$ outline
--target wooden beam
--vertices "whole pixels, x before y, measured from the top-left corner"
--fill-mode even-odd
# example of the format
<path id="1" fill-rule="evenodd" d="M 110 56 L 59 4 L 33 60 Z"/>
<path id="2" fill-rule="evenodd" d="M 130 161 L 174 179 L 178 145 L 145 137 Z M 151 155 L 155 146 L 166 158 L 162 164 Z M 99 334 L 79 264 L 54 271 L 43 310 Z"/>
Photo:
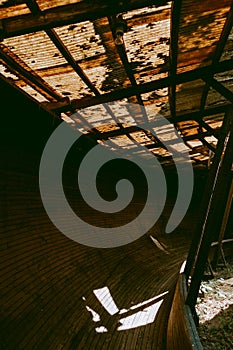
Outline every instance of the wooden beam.
<path id="1" fill-rule="evenodd" d="M 46 32 L 50 39 L 54 44 L 63 56 L 73 69 L 83 81 L 87 86 L 96 96 L 100 96 L 100 92 L 98 90 L 75 60 L 71 53 L 57 34 L 55 30 L 53 29 L 46 29 Z M 42 13 L 39 7 L 35 1 L 31 0 L 26 0 L 27 5 L 34 15 L 38 15 Z M 103 104 L 107 112 L 112 116 L 113 120 L 117 121 L 114 114 L 108 105 L 104 104 Z M 74 112 L 75 111 L 73 107 L 72 112 Z"/>
<path id="2" fill-rule="evenodd" d="M 171 28 L 170 49 L 169 57 L 170 59 L 170 66 L 169 75 L 171 79 L 171 84 L 169 87 L 169 100 L 171 115 L 171 117 L 175 119 L 176 115 L 176 76 L 177 72 L 178 50 L 179 28 L 180 19 L 182 4 L 182 0 L 174 0 L 172 4 Z"/>
<path id="3" fill-rule="evenodd" d="M 24 34 L 47 29 L 88 20 L 95 20 L 95 19 L 120 13 L 140 8 L 147 7 L 151 5 L 161 5 L 167 2 L 164 0 L 131 0 L 127 1 L 117 0 L 113 3 L 106 0 L 97 0 L 91 3 L 87 0 L 85 0 L 74 4 L 60 6 L 45 10 L 36 16 L 29 14 L 7 18 L 2 20 L 2 37 L 5 38 Z"/>
<path id="4" fill-rule="evenodd" d="M 203 226 L 205 222 L 210 200 L 213 190 L 215 183 L 216 178 L 219 171 L 219 167 L 225 145 L 225 141 L 228 133 L 232 117 L 232 108 L 228 107 L 226 114 L 223 121 L 223 124 L 220 130 L 218 142 L 212 166 L 211 166 L 207 184 L 205 188 L 204 196 L 203 197 L 200 208 L 200 213 L 199 218 L 193 237 L 186 263 L 185 269 L 185 273 L 187 280 L 192 275 L 193 271 L 195 265 L 200 244 L 203 234 Z"/>
<path id="5" fill-rule="evenodd" d="M 222 113 L 224 115 L 227 109 L 230 105 L 228 102 L 227 104 L 209 108 L 205 110 L 203 115 L 201 116 L 203 117 L 210 116 Z M 181 114 L 177 116 L 177 122 L 189 120 L 195 120 L 198 122 L 200 118 L 200 111 L 195 111 L 197 112 L 193 112 Z"/>
<path id="6" fill-rule="evenodd" d="M 231 170 L 233 161 L 233 155 L 232 151 L 233 147 L 233 122 L 229 130 L 229 136 L 224 155 L 223 155 L 217 171 L 215 177 L 214 185 L 209 200 L 208 208 L 206 212 L 206 216 L 202 228 L 202 235 L 200 241 L 190 285 L 186 301 L 187 305 L 189 305 L 192 311 L 194 311 L 199 289 L 204 272 L 208 257 L 210 247 L 212 242 L 217 239 L 221 228 L 221 225 L 224 214 L 229 192 L 229 188 L 232 178 Z"/>
<path id="7" fill-rule="evenodd" d="M 136 125 L 132 125 L 134 126 L 125 127 L 121 129 L 121 128 L 114 130 L 103 132 L 92 133 L 91 136 L 94 140 L 105 140 L 119 136 L 132 134 L 132 133 L 141 131 L 141 129 L 144 133 L 146 130 L 142 129 Z M 203 133 L 192 134 L 194 135 L 183 136 L 182 138 L 185 142 L 190 141 L 195 139 L 199 139 L 212 135 L 208 132 L 201 132 Z M 146 148 L 151 149 L 158 147 L 160 147 L 165 148 L 164 144 L 158 139 L 156 137 L 156 140 L 154 144 L 149 144 L 145 146 Z M 177 142 L 176 138 L 175 140 L 169 140 L 167 144 L 171 145 L 177 143 Z M 149 136 L 147 133 L 145 134 Z"/>
<path id="8" fill-rule="evenodd" d="M 149 92 L 166 87 L 171 86 L 171 77 L 166 77 L 150 82 L 141 84 L 136 87 L 133 86 L 122 89 L 116 90 L 112 92 L 106 93 L 96 97 L 77 99 L 72 100 L 69 104 L 60 108 L 60 106 L 55 103 L 51 104 L 51 109 L 58 110 L 61 112 L 70 110 L 71 108 L 78 109 L 89 107 L 95 105 L 111 102 L 132 96 L 134 96 L 138 93 L 145 93 Z M 177 74 L 176 80 L 177 84 L 181 84 L 187 82 L 196 80 L 212 74 L 212 66 L 201 67 L 190 71 Z M 215 70 L 216 73 L 227 71 L 233 69 L 233 59 L 229 59 L 221 62 L 216 65 Z"/>
<path id="9" fill-rule="evenodd" d="M 5 46 L 1 43 L 0 50 L 0 57 L 6 65 L 10 70 L 12 69 L 14 70 L 16 75 L 19 74 L 21 79 L 25 80 L 26 83 L 30 85 L 35 89 L 41 94 L 45 96 L 48 99 L 54 101 L 58 101 L 64 99 L 62 98 L 64 97 L 57 93 L 57 91 L 50 86 L 46 82 L 21 60 L 21 59 Z"/>
<path id="10" fill-rule="evenodd" d="M 91 82 L 87 76 L 76 62 L 72 55 L 67 48 L 58 35 L 54 29 L 48 29 L 47 28 L 46 33 L 65 59 L 68 63 L 73 69 L 80 77 L 88 87 L 95 95 L 99 95 L 100 93 L 99 92 Z M 37 16 L 41 14 L 42 13 L 36 1 L 31 0 L 26 0 L 25 2 L 31 11 L 33 15 Z"/>
<path id="11" fill-rule="evenodd" d="M 126 74 L 130 81 L 132 86 L 136 89 L 136 94 L 137 101 L 140 107 L 140 114 L 139 116 L 135 116 L 135 121 L 138 123 L 144 122 L 148 122 L 148 117 L 146 111 L 144 107 L 144 104 L 140 94 L 137 89 L 138 84 L 137 84 L 133 71 L 132 67 L 128 59 L 124 43 L 123 45 L 115 45 L 125 70 Z M 117 21 L 116 17 L 115 16 L 111 16 L 110 18 L 109 16 L 109 22 L 112 33 L 113 38 L 114 40 L 115 35 L 114 31 Z"/>
<path id="12" fill-rule="evenodd" d="M 74 70 L 87 86 L 97 97 L 100 96 L 100 92 L 90 80 L 89 78 L 82 69 L 76 62 L 72 55 L 71 54 L 57 34 L 54 29 L 47 29 L 46 32 L 63 56 L 71 66 Z M 114 114 L 108 105 L 104 104 L 103 105 L 104 107 L 111 117 L 117 122 L 117 119 L 116 119 Z M 72 109 L 75 110 L 75 108 Z"/>
<path id="13" fill-rule="evenodd" d="M 87 86 L 95 95 L 99 95 L 100 94 L 98 90 L 93 84 L 88 77 L 77 63 L 58 35 L 57 34 L 54 29 L 49 29 L 45 31 L 49 37 L 54 44 L 63 56 L 73 69 L 83 81 Z"/>
<path id="14" fill-rule="evenodd" d="M 201 127 L 202 128 L 206 129 L 206 130 L 218 139 L 219 135 L 218 137 L 218 134 L 215 129 L 214 129 L 203 120 L 204 119 L 198 118 L 197 120 L 199 124 Z"/>
<path id="15" fill-rule="evenodd" d="M 44 110 L 52 116 L 52 117 L 57 118 L 57 115 L 52 111 L 46 108 L 47 107 L 43 105 L 33 98 L 27 93 L 23 90 L 19 88 L 16 84 L 8 79 L 2 74 L 0 72 L 0 80 L 4 81 L 4 83 L 9 85 L 15 90 L 19 93 L 23 95 L 34 104 L 35 104 L 39 107 L 37 108 L 40 109 Z M 10 106 L 9 107 L 10 109 Z"/>
<path id="16" fill-rule="evenodd" d="M 217 91 L 224 97 L 233 104 L 233 92 L 232 92 L 228 89 L 221 83 L 219 82 L 215 79 L 211 77 L 203 77 L 203 81 L 204 80 Z"/>
<path id="17" fill-rule="evenodd" d="M 218 63 L 220 59 L 225 46 L 233 25 L 233 2 L 229 11 L 228 16 L 225 22 L 219 41 L 217 43 L 216 48 L 214 52 L 212 60 L 213 71 L 214 73 L 214 68 L 217 63 Z M 209 90 L 209 85 L 207 82 L 204 88 L 201 99 L 200 107 L 200 111 L 202 115 L 205 108 L 205 106 Z"/>
<path id="18" fill-rule="evenodd" d="M 205 137 L 210 136 L 212 136 L 212 133 L 207 131 L 208 132 L 204 132 L 200 130 L 199 133 L 201 136 L 199 138 L 200 140 L 203 144 L 205 146 L 210 150 L 215 153 L 216 151 L 215 147 L 210 144 L 206 139 L 205 141 Z"/>
<path id="19" fill-rule="evenodd" d="M 211 263 L 213 269 L 216 269 L 220 253 L 220 252 L 224 252 L 223 251 L 222 249 L 224 241 L 225 243 L 232 242 L 233 240 L 233 239 L 228 239 L 224 240 L 224 236 L 226 231 L 227 225 L 229 218 L 232 206 L 233 196 L 233 179 L 232 179 L 227 201 L 226 206 L 226 210 L 225 210 L 222 223 L 221 228 L 217 242 L 211 244 L 211 246 L 216 246 L 216 247 L 213 259 Z"/>

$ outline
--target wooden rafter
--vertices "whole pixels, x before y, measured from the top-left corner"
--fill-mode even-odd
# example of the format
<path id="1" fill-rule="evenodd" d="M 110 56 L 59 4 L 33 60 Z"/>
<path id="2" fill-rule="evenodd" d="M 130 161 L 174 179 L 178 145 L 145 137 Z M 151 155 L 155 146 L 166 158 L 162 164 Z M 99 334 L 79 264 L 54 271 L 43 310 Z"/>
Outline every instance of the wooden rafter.
<path id="1" fill-rule="evenodd" d="M 55 110 L 63 111 L 67 111 L 71 108 L 78 109 L 89 107 L 94 105 L 101 104 L 118 100 L 132 96 L 136 95 L 137 92 L 141 93 L 145 93 L 149 92 L 166 87 L 171 85 L 171 77 L 166 77 L 150 82 L 141 84 L 136 87 L 131 86 L 126 88 L 103 94 L 89 98 L 75 99 L 70 102 L 70 104 L 65 105 L 55 104 L 51 104 L 51 108 Z M 204 77 L 212 74 L 212 66 L 201 67 L 194 70 L 177 74 L 176 80 L 178 85 L 189 81 L 193 81 Z M 222 72 L 227 71 L 233 68 L 233 59 L 231 59 L 220 62 L 216 65 L 215 72 Z"/>
<path id="2" fill-rule="evenodd" d="M 204 79 L 208 85 L 213 73 L 226 71 L 233 68 L 233 59 L 218 63 L 228 36 L 232 20 L 232 10 L 226 21 L 211 65 L 194 69 L 186 72 L 177 74 L 179 32 L 182 1 L 174 0 L 172 8 L 171 17 L 170 62 L 169 76 L 146 83 L 138 84 L 133 67 L 129 61 L 124 44 L 119 46 L 114 44 L 114 23 L 117 14 L 130 10 L 149 6 L 144 1 L 132 0 L 126 3 L 118 1 L 113 7 L 105 1 L 96 0 L 91 9 L 85 0 L 77 4 L 65 5 L 42 11 L 35 0 L 24 0 L 31 11 L 30 15 L 6 18 L 2 22 L 2 33 L 8 33 L 6 37 L 21 35 L 24 30 L 28 33 L 39 29 L 31 26 L 39 23 L 43 16 L 42 28 L 67 62 L 69 71 L 77 74 L 95 96 L 85 98 L 69 100 L 69 98 L 64 99 L 60 96 L 52 97 L 47 93 L 54 90 L 48 86 L 49 91 L 45 90 L 46 84 L 38 74 L 36 81 L 23 71 L 15 69 L 18 77 L 33 87 L 51 102 L 42 103 L 45 107 L 58 114 L 65 111 L 68 115 L 74 114 L 76 110 L 101 103 L 109 115 L 119 125 L 119 135 L 129 135 L 130 133 L 116 118 L 113 111 L 108 103 L 117 100 L 127 98 L 129 102 L 138 102 L 135 110 L 129 112 L 137 125 L 149 120 L 141 95 L 160 89 L 168 87 L 171 116 L 174 123 L 180 120 L 187 120 L 191 115 L 200 124 L 199 132 L 184 137 L 185 142 L 197 138 L 210 149 L 214 149 L 204 138 L 211 135 L 218 137 L 218 132 L 201 119 L 203 111 L 196 114 L 176 115 L 176 85 L 196 80 L 200 78 Z M 93 22 L 95 34 L 99 36 L 105 52 L 101 62 L 97 66 L 102 66 L 115 59 L 122 68 L 124 82 L 121 89 L 102 94 L 75 59 L 75 56 L 58 34 L 54 27 L 72 23 L 76 23 L 85 20 L 89 20 Z M 148 25 L 158 15 L 164 20 L 169 18 L 170 7 L 164 14 L 162 8 L 154 6 L 152 11 L 145 15 L 139 14 L 133 15 L 129 20 L 130 24 L 140 26 L 142 19 L 144 25 Z M 217 84 L 216 90 L 226 95 L 228 100 L 232 101 L 231 92 L 219 83 L 211 80 L 212 85 Z M 14 33 L 7 32 L 14 20 L 18 31 Z M 25 25 L 24 29 L 17 26 L 22 24 L 22 18 L 30 20 Z M 167 1 L 158 1 L 155 5 L 162 5 Z M 28 66 L 25 70 L 34 73 Z M 103 137 L 99 133 L 96 129 L 97 137 Z M 8 64 L 9 69 L 13 69 L 11 64 Z M 52 71 L 59 69 L 55 66 Z M 155 73 L 159 73 L 158 67 Z"/>
<path id="3" fill-rule="evenodd" d="M 28 84 L 49 100 L 54 101 L 59 101 L 63 99 L 61 95 L 57 93 L 57 91 L 50 86 L 37 74 L 29 67 L 16 55 L 4 45 L 1 43 L 0 50 L 0 57 L 9 69 L 13 69 L 15 74 L 19 74 L 21 79 L 22 79 Z"/>
<path id="4" fill-rule="evenodd" d="M 214 136 L 217 138 L 218 138 L 218 133 L 209 125 L 201 118 L 197 118 L 197 120 L 202 128 L 206 129 L 209 132 Z M 202 116 L 201 112 L 200 115 Z"/>
<path id="5" fill-rule="evenodd" d="M 233 103 L 233 92 L 231 91 L 227 88 L 221 83 L 217 81 L 217 80 L 213 78 L 208 76 L 209 77 L 204 77 L 203 79 L 211 86 L 223 96 L 229 101 L 232 103 Z"/>
<path id="6" fill-rule="evenodd" d="M 66 60 L 74 70 L 87 86 L 95 95 L 95 96 L 99 96 L 100 94 L 99 90 L 98 90 L 75 60 L 70 52 L 57 34 L 55 30 L 53 29 L 47 29 L 45 30 L 50 39 L 54 44 Z M 28 6 L 34 15 L 38 15 L 42 13 L 39 7 L 35 1 L 31 0 L 26 0 L 26 2 Z M 114 114 L 109 106 L 105 104 L 103 104 L 106 110 L 116 123 L 118 122 Z M 73 107 L 71 110 L 73 113 L 75 110 Z"/>
<path id="7" fill-rule="evenodd" d="M 207 117 L 212 115 L 216 115 L 220 114 L 225 113 L 230 104 L 228 102 L 227 104 L 213 107 L 209 108 L 204 111 L 203 117 Z M 188 120 L 194 120 L 198 121 L 198 120 L 200 117 L 200 111 L 196 111 L 196 112 L 185 113 L 177 116 L 177 122 Z"/>
<path id="8" fill-rule="evenodd" d="M 200 242 L 202 238 L 203 234 L 203 227 L 205 222 L 207 210 L 208 210 L 210 200 L 214 186 L 216 177 L 219 170 L 219 165 L 221 160 L 225 145 L 225 141 L 229 131 L 230 126 L 232 119 L 232 107 L 228 107 L 224 118 L 222 126 L 220 130 L 220 135 L 217 146 L 214 159 L 213 158 L 213 163 L 211 167 L 209 177 L 203 198 L 200 208 L 200 215 L 194 236 L 192 242 L 188 256 L 185 268 L 185 274 L 187 278 L 193 273 L 193 268 L 196 263 L 197 254 L 200 246 Z"/>
<path id="9" fill-rule="evenodd" d="M 182 0 L 174 0 L 172 4 L 171 28 L 170 50 L 170 70 L 169 72 L 171 80 L 171 83 L 169 87 L 169 101 L 170 107 L 171 115 L 175 120 L 176 114 L 176 79 L 177 69 L 178 51 L 179 29 L 180 16 L 181 12 L 182 4 Z"/>
<path id="10" fill-rule="evenodd" d="M 205 213 L 205 219 L 200 231 L 201 231 L 201 236 L 197 246 L 196 254 L 193 263 L 194 268 L 190 285 L 187 296 L 186 302 L 190 307 L 193 312 L 196 302 L 202 277 L 205 269 L 205 264 L 207 261 L 211 242 L 215 240 L 218 237 L 222 219 L 224 215 L 224 212 L 229 192 L 229 186 L 232 180 L 232 176 L 231 171 L 233 159 L 232 153 L 233 145 L 233 122 L 228 130 L 227 136 L 229 135 L 224 153 L 225 154 L 221 154 L 220 161 L 217 166 L 216 172 L 213 178 L 214 182 L 209 199 L 208 207 Z"/>
<path id="11" fill-rule="evenodd" d="M 116 45 L 116 48 L 121 60 L 127 75 L 133 87 L 137 87 L 137 84 L 132 68 L 128 59 L 124 43 L 123 45 Z M 111 16 L 113 17 L 109 17 L 109 22 L 112 33 L 113 39 L 115 34 L 114 31 L 114 25 L 116 21 L 116 17 L 114 16 L 115 17 Z M 143 102 L 140 94 L 138 93 L 136 93 L 137 101 L 139 104 L 143 105 Z"/>
<path id="12" fill-rule="evenodd" d="M 140 114 L 139 119 L 135 113 L 134 117 L 137 123 L 146 122 L 148 122 L 148 118 L 141 95 L 140 94 L 137 89 L 138 84 L 137 83 L 131 66 L 127 56 L 125 45 L 124 44 L 122 45 L 116 45 L 116 48 L 121 60 L 124 67 L 126 73 L 131 83 L 132 87 L 134 87 L 136 91 L 136 100 L 139 105 L 139 110 Z M 115 16 L 113 17 L 109 17 L 109 22 L 113 37 L 113 39 L 115 34 L 114 31 L 114 27 L 116 23 L 116 18 Z"/>
<path id="13" fill-rule="evenodd" d="M 19 35 L 47 29 L 88 20 L 94 20 L 101 17 L 108 16 L 135 9 L 146 7 L 152 5 L 160 5 L 167 2 L 162 0 L 152 1 L 154 0 L 132 0 L 125 2 L 120 0 L 114 1 L 114 5 L 107 0 L 103 1 L 99 0 L 91 3 L 91 7 L 89 1 L 84 1 L 74 4 L 66 5 L 45 10 L 36 16 L 30 14 L 7 18 L 2 20 L 2 37 L 5 38 Z"/>
<path id="14" fill-rule="evenodd" d="M 221 35 L 214 52 L 212 60 L 213 73 L 213 75 L 215 71 L 214 66 L 219 62 L 228 38 L 233 25 L 233 3 L 232 3 L 228 16 L 223 27 Z M 200 110 L 201 114 L 202 114 L 205 108 L 205 106 L 209 90 L 209 85 L 210 84 L 206 83 L 202 94 L 200 106 Z"/>
<path id="15" fill-rule="evenodd" d="M 37 105 L 38 107 L 39 108 L 46 111 L 48 113 L 53 117 L 55 118 L 57 117 L 55 113 L 49 109 L 44 105 L 40 103 L 36 100 L 33 98 L 28 94 L 17 86 L 13 81 L 11 81 L 5 77 L 5 76 L 0 73 L 0 81 L 1 83 L 1 79 L 5 84 L 12 86 L 10 87 L 12 88 L 22 95 L 23 95 L 29 100 L 33 103 Z"/>
<path id="16" fill-rule="evenodd" d="M 91 91 L 96 95 L 99 95 L 99 92 L 91 82 L 87 76 L 76 62 L 72 55 L 67 48 L 58 35 L 54 29 L 45 29 L 46 33 L 68 63 L 73 69 L 80 77 Z M 32 0 L 26 0 L 27 5 L 31 11 L 33 15 L 37 16 L 41 14 L 42 12 L 36 2 Z"/>

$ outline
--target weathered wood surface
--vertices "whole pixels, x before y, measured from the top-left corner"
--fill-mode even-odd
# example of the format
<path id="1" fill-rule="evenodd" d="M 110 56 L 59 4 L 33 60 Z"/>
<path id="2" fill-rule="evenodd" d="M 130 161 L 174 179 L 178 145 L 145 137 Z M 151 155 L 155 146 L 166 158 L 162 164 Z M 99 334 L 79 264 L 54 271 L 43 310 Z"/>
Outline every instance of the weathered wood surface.
<path id="1" fill-rule="evenodd" d="M 186 286 L 186 278 L 184 274 L 180 274 L 178 279 L 172 304 L 168 322 L 167 335 L 167 349 L 172 350 L 178 350 L 182 349 L 189 350 L 202 350 L 203 348 L 201 344 L 190 308 L 185 304 L 186 297 L 187 293 Z"/>
<path id="2" fill-rule="evenodd" d="M 1 301 L 3 306 L 0 320 L 1 350 L 62 349 L 143 349 L 162 349 L 165 345 L 167 319 L 171 301 L 169 296 L 165 298 L 163 307 L 153 322 L 140 327 L 132 328 L 133 321 L 129 319 L 128 329 L 119 331 L 120 319 L 129 316 L 129 311 L 136 316 L 138 311 L 143 311 L 143 307 L 130 311 L 131 306 L 147 301 L 168 290 L 173 291 L 179 268 L 187 253 L 189 238 L 178 233 L 164 240 L 168 247 L 170 254 L 166 254 L 158 249 L 147 235 L 141 239 L 127 246 L 106 250 L 85 247 L 71 241 L 59 232 L 49 220 L 43 208 L 38 188 L 38 179 L 31 166 L 36 169 L 39 161 L 21 152 L 10 152 L 5 150 L 4 164 L 8 164 L 8 170 L 1 171 L 1 183 L 4 190 L 1 194 L 4 204 L 1 220 Z M 104 312 L 94 295 L 93 289 L 108 287 L 119 309 L 127 309 L 127 312 L 114 318 Z M 92 321 L 91 315 L 86 309 L 86 304 L 100 314 L 101 322 L 96 323 Z M 97 333 L 96 328 L 102 325 L 106 327 L 107 333 Z M 99 224 L 106 219 L 99 217 Z M 67 189 L 69 195 L 74 191 Z M 98 218 L 92 217 L 97 224 Z M 81 298 L 86 297 L 86 302 Z"/>
<path id="3" fill-rule="evenodd" d="M 43 144 L 51 131 L 53 119 L 31 109 L 27 111 L 26 99 L 20 102 L 13 92 L 5 86 L 2 105 L 11 103 L 11 108 L 7 117 L 3 115 L 3 120 L 8 127 L 10 137 L 1 138 L 1 214 L 0 221 L 1 237 L 0 282 L 1 286 L 0 295 L 2 306 L 0 318 L 0 350 L 44 350 L 65 349 L 69 350 L 94 349 L 147 349 L 166 349 L 166 328 L 174 290 L 181 264 L 186 257 L 191 236 L 189 227 L 195 225 L 196 211 L 190 213 L 173 235 L 165 235 L 163 229 L 166 223 L 166 216 L 172 208 L 172 196 L 167 205 L 167 210 L 158 223 L 148 234 L 152 234 L 167 246 L 168 254 L 157 247 L 149 237 L 145 236 L 129 245 L 112 249 L 98 249 L 82 246 L 70 240 L 58 231 L 50 221 L 43 207 L 38 186 L 38 170 Z M 93 290 L 108 287 L 118 308 L 127 312 L 112 316 L 103 308 L 94 295 Z M 79 198 L 74 190 L 75 176 L 69 173 L 64 178 L 64 187 L 72 205 L 79 205 Z M 139 189 L 138 201 L 126 215 L 116 218 L 115 223 L 127 220 L 138 210 L 143 199 L 143 192 Z M 103 224 L 105 218 L 86 211 L 86 215 L 97 223 Z M 95 323 L 86 307 L 90 307 L 99 314 L 101 321 Z M 119 330 L 122 318 L 131 316 L 125 330 Z M 158 296 L 159 301 L 164 300 L 157 314 L 152 313 Z M 139 315 L 141 320 L 146 320 L 144 325 L 136 327 L 134 321 Z M 101 326 L 105 326 L 108 332 L 98 333 L 95 329 Z M 159 295 L 168 292 L 159 299 Z"/>

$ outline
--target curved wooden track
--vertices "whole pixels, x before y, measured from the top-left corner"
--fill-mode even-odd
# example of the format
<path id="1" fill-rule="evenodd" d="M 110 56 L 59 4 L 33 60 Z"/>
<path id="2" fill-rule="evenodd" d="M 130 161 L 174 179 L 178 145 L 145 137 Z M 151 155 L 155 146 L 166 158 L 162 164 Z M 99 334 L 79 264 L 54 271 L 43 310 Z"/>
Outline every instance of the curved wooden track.
<path id="1" fill-rule="evenodd" d="M 0 283 L 1 287 L 0 346 L 1 350 L 16 350 L 101 349 L 162 349 L 166 347 L 166 326 L 172 298 L 180 267 L 187 254 L 190 240 L 188 229 L 189 216 L 174 234 L 165 236 L 154 229 L 153 233 L 167 245 L 168 254 L 157 248 L 148 235 L 126 246 L 110 249 L 96 249 L 80 245 L 70 240 L 58 231 L 49 220 L 41 202 L 38 184 L 38 171 L 39 159 L 28 152 L 7 149 L 3 154 L 5 169 L 1 175 L 3 206 L 1 224 L 1 236 Z M 108 288 L 119 310 L 126 309 L 125 314 L 110 315 L 96 298 L 92 290 Z M 149 300 L 168 291 L 156 317 L 153 311 L 146 312 L 145 308 L 155 305 L 156 300 Z M 120 319 L 132 315 L 125 330 L 119 330 Z M 86 305 L 99 314 L 101 321 L 93 322 L 91 312 L 87 310 Z M 137 317 L 143 317 L 145 325 L 136 327 L 134 322 Z M 104 333 L 97 333 L 96 328 L 103 326 L 108 330 Z M 138 306 L 135 310 L 130 307 L 147 301 L 146 305 Z"/>
<path id="2" fill-rule="evenodd" d="M 189 306 L 185 304 L 185 302 L 187 295 L 187 289 L 186 276 L 182 272 L 178 279 L 177 285 L 175 291 L 170 313 L 168 322 L 167 335 L 167 348 L 171 350 L 178 350 L 183 348 L 188 350 L 189 349 L 203 350 L 193 317 L 191 310 Z"/>
<path id="3" fill-rule="evenodd" d="M 11 96 L 14 100 L 8 119 L 4 117 L 9 131 L 1 148 L 1 164 L 0 189 L 1 193 L 0 228 L 0 298 L 1 302 L 0 319 L 0 350 L 33 350 L 130 349 L 166 349 L 167 325 L 173 296 L 181 265 L 187 255 L 191 237 L 190 230 L 195 222 L 197 211 L 190 211 L 176 232 L 171 235 L 162 234 L 167 213 L 149 233 L 156 237 L 167 246 L 168 254 L 160 250 L 147 235 L 127 246 L 111 249 L 96 249 L 80 245 L 70 240 L 58 231 L 48 218 L 41 201 L 38 182 L 38 172 L 41 152 L 52 128 L 52 119 L 28 105 L 6 88 L 3 102 Z M 119 310 L 125 309 L 126 313 L 119 313 L 112 316 L 107 312 L 95 296 L 93 290 L 108 288 Z M 156 315 L 153 308 L 161 299 L 155 297 L 168 291 Z M 85 306 L 92 308 L 100 317 L 100 322 L 93 322 L 91 313 Z M 120 320 L 129 317 L 124 330 L 119 330 Z M 103 326 L 108 330 L 104 333 L 97 333 L 96 328 Z M 25 116 L 21 119 L 18 111 Z M 145 325 L 138 326 L 139 321 Z"/>

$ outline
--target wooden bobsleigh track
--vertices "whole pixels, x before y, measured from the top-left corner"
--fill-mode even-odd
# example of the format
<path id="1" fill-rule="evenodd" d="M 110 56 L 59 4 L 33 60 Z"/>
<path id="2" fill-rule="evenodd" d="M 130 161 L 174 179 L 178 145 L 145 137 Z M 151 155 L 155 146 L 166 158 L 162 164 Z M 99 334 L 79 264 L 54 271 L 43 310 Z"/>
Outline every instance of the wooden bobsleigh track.
<path id="1" fill-rule="evenodd" d="M 179 276 L 174 295 L 170 312 L 169 316 L 167 332 L 167 349 L 191 349 L 202 350 L 203 348 L 198 335 L 196 327 L 190 307 L 186 304 L 187 290 L 186 281 L 186 277 L 182 272 Z"/>
<path id="2" fill-rule="evenodd" d="M 187 255 L 190 240 L 188 228 L 190 218 L 195 219 L 192 215 L 184 220 L 183 228 L 171 235 L 164 236 L 157 232 L 152 233 L 166 244 L 166 251 L 159 249 L 148 235 L 128 245 L 111 249 L 97 249 L 80 245 L 70 240 L 56 229 L 48 218 L 41 201 L 38 185 L 38 159 L 22 151 L 11 151 L 9 149 L 2 153 L 6 170 L 1 175 L 3 204 L 1 224 L 1 243 L 0 278 L 1 291 L 0 350 L 13 350 L 102 349 L 166 349 L 167 325 L 171 326 L 171 322 L 177 323 L 169 315 L 176 283 L 178 279 L 180 268 Z"/>
<path id="3" fill-rule="evenodd" d="M 230 107 L 233 102 L 232 82 L 233 56 L 233 0 L 176 0 L 172 1 L 116 0 L 114 4 L 106 0 L 1 0 L 0 5 L 0 81 L 1 111 L 8 111 L 1 117 L 1 125 L 0 204 L 0 350 L 184 350 L 202 349 L 193 320 L 197 296 L 211 244 L 216 241 L 221 244 L 225 229 L 222 220 L 227 203 L 232 199 L 228 192 L 232 184 L 233 114 Z M 183 221 L 172 234 L 165 234 L 166 221 L 172 210 L 173 198 L 155 226 L 141 238 L 127 245 L 109 249 L 90 248 L 70 240 L 53 225 L 44 209 L 40 194 L 38 173 L 42 151 L 52 131 L 63 119 L 75 129 L 88 134 L 84 146 L 111 140 L 126 149 L 139 144 L 156 156 L 164 167 L 172 168 L 174 161 L 165 144 L 176 145 L 178 153 L 189 150 L 192 163 L 206 170 L 215 154 L 205 202 L 201 208 L 199 200 L 195 201 Z M 95 216 L 80 204 L 74 184 L 75 173 L 64 178 L 64 186 L 71 205 L 82 208 L 84 215 L 98 226 L 106 223 L 106 218 Z M 143 185 L 139 180 L 135 186 L 138 190 L 136 206 L 131 206 L 126 216 L 118 217 L 113 225 L 123 225 L 130 217 L 135 217 L 141 208 L 140 195 Z M 178 142 L 169 128 L 156 123 L 166 117 L 178 130 L 183 142 Z M 179 270 L 186 259 L 185 277 Z M 79 158 L 85 147 L 81 144 Z M 175 184 L 173 195 L 177 196 Z M 156 136 L 150 131 L 156 129 Z"/>

